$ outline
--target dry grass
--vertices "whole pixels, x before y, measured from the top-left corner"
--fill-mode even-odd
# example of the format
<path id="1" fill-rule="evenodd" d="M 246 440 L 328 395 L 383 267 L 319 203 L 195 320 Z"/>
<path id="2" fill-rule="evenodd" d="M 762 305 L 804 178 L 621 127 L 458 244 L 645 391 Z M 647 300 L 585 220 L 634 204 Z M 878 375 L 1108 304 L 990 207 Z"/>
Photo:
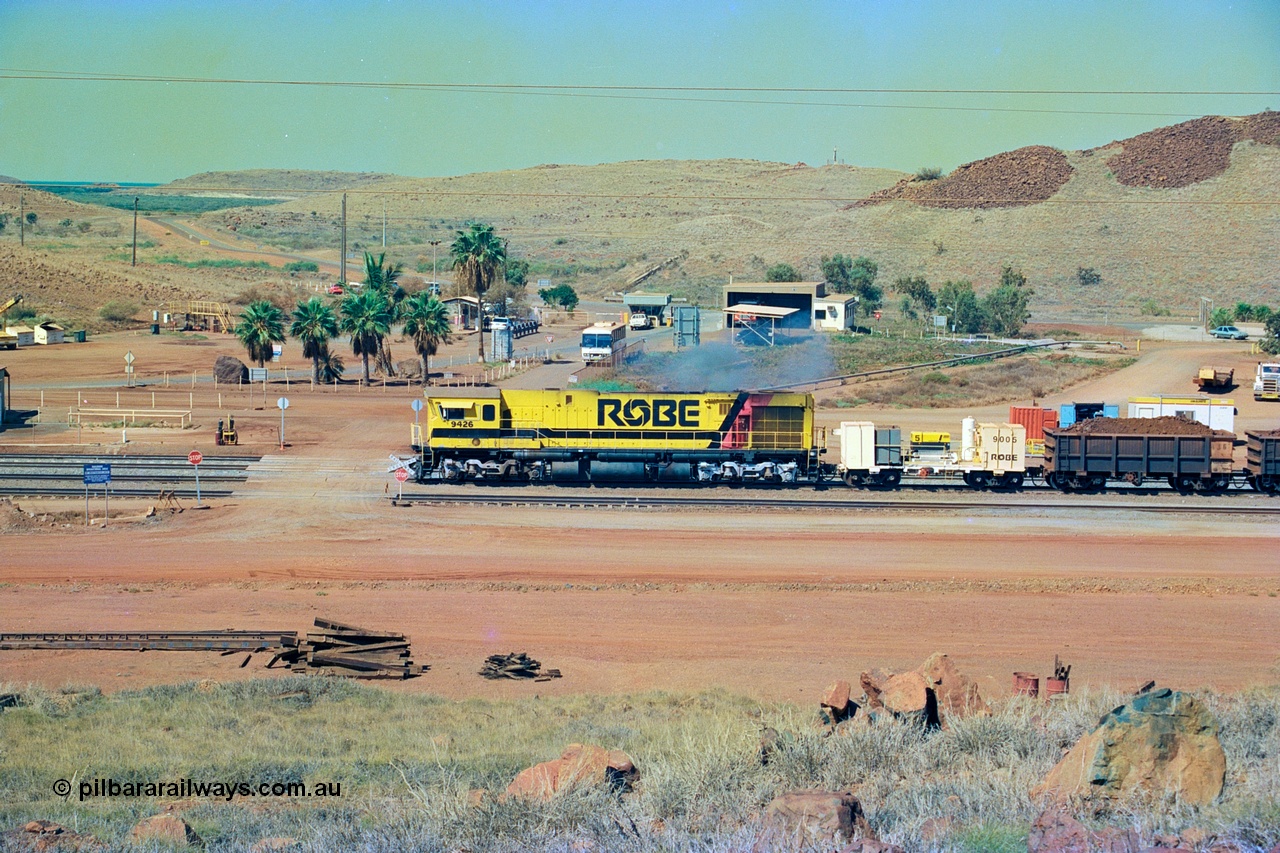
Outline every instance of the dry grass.
<path id="1" fill-rule="evenodd" d="M 242 850 L 262 836 L 298 837 L 306 850 L 570 850 L 592 841 L 598 849 L 730 851 L 750 845 L 764 804 L 782 790 L 855 787 L 876 832 L 915 851 L 1024 850 L 1027 827 L 1039 808 L 1028 793 L 1070 744 L 1122 699 L 1114 693 L 1084 693 L 1050 705 L 1022 699 L 998 703 L 994 715 L 957 721 L 947 730 L 929 734 L 897 722 L 844 726 L 833 736 L 818 727 L 812 709 L 758 703 L 720 693 L 455 702 L 392 693 L 336 679 L 290 677 L 222 685 L 175 685 L 104 697 L 92 688 L 22 689 L 24 706 L 0 712 L 0 828 L 45 817 L 118 844 L 134 820 L 163 808 L 163 800 L 62 800 L 48 793 L 54 779 L 201 779 L 341 781 L 341 800 L 186 801 L 178 808 L 215 850 Z M 1249 852 L 1280 842 L 1280 690 L 1205 696 L 1219 719 L 1229 763 L 1228 786 L 1220 803 L 1199 810 L 1162 800 L 1104 816 L 1102 822 L 1136 827 L 1144 836 L 1196 827 L 1239 840 Z M 500 792 L 520 768 L 556 756 L 569 742 L 590 742 L 627 750 L 643 774 L 637 791 L 618 798 L 601 791 L 579 791 L 539 806 L 489 798 L 479 806 L 466 803 L 469 789 Z M 758 737 L 766 724 L 780 732 L 779 749 L 767 766 L 759 762 Z M 925 838 L 930 818 L 946 818 L 942 835 Z"/>
<path id="2" fill-rule="evenodd" d="M 836 406 L 873 404 L 894 405 L 909 408 L 935 407 L 941 408 L 1043 398 L 1080 382 L 1119 370 L 1132 364 L 1136 359 L 1125 356 L 1081 356 L 1057 352 L 1049 354 L 1027 354 L 973 365 L 912 372 L 906 375 L 867 381 L 850 386 L 832 398 Z"/>

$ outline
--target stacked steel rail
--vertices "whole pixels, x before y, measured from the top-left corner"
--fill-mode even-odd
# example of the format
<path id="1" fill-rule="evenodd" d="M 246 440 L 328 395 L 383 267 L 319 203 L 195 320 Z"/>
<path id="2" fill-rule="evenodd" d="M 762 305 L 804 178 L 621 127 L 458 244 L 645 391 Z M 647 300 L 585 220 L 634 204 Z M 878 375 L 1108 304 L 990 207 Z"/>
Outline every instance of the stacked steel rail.
<path id="1" fill-rule="evenodd" d="M 364 674 L 383 673 L 409 678 L 426 670 L 427 666 L 413 663 L 408 638 L 402 634 L 375 631 L 317 618 L 314 625 L 322 631 L 300 637 L 296 631 L 242 631 L 238 630 L 155 632 L 54 632 L 20 633 L 0 632 L 0 650 L 51 650 L 55 649 L 165 651 L 216 651 L 226 654 L 237 652 L 272 652 L 268 668 L 281 661 L 296 672 L 349 670 Z M 241 667 L 250 661 L 247 656 Z"/>

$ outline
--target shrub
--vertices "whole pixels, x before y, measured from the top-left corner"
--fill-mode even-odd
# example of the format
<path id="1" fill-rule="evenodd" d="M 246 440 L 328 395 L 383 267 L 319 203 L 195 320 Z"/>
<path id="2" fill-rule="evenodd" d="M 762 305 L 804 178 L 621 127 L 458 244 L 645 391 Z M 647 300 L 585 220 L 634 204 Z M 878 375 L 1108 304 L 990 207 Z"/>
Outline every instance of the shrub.
<path id="1" fill-rule="evenodd" d="M 306 261 L 288 262 L 284 267 L 285 271 L 290 272 L 310 272 L 314 273 L 319 271 L 317 263 Z"/>
<path id="2" fill-rule="evenodd" d="M 914 180 L 922 182 L 937 180 L 941 178 L 944 174 L 942 169 L 938 167 L 922 167 L 915 172 Z"/>
<path id="3" fill-rule="evenodd" d="M 114 300 L 105 304 L 99 311 L 99 315 L 102 319 L 112 322 L 126 322 L 133 319 L 139 308 L 135 303 L 119 300 Z"/>
<path id="4" fill-rule="evenodd" d="M 1143 301 L 1140 306 L 1140 314 L 1144 316 L 1169 316 L 1171 312 L 1169 309 L 1161 305 L 1155 300 L 1150 298 Z"/>
<path id="5" fill-rule="evenodd" d="M 801 280 L 800 274 L 791 264 L 785 263 L 779 263 L 769 267 L 766 271 L 766 281 L 771 282 L 796 282 Z"/>
<path id="6" fill-rule="evenodd" d="M 1099 284 L 1102 279 L 1101 275 L 1093 268 L 1087 268 L 1081 267 L 1077 269 L 1076 278 L 1082 286 L 1090 286 Z"/>

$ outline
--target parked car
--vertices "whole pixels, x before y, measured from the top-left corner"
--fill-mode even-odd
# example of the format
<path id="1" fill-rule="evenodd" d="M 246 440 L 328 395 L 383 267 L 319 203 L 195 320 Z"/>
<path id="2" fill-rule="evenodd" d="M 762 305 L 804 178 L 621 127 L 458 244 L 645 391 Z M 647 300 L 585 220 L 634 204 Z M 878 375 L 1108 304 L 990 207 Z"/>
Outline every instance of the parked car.
<path id="1" fill-rule="evenodd" d="M 1232 325 L 1220 326 L 1209 332 L 1212 336 L 1219 339 L 1240 340 L 1245 340 L 1249 337 L 1247 333 Z"/>
<path id="2" fill-rule="evenodd" d="M 344 295 L 344 289 L 342 285 L 338 283 L 334 283 L 329 286 L 327 292 L 331 295 Z"/>

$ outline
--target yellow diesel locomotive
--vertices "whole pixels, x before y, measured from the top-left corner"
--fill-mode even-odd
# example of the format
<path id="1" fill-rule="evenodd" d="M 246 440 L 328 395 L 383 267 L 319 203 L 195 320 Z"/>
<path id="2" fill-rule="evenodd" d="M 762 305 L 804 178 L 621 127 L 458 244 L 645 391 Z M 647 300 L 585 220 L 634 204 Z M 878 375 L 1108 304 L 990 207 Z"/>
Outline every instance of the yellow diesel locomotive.
<path id="1" fill-rule="evenodd" d="M 417 481 L 512 480 L 545 480 L 567 476 L 591 479 L 593 474 L 625 466 L 648 480 L 681 479 L 702 482 L 744 482 L 787 483 L 818 476 L 820 449 L 814 435 L 814 401 L 810 394 L 733 392 L 721 393 L 624 393 L 574 389 L 537 391 L 531 390 L 472 389 L 467 393 L 429 396 L 423 409 L 424 421 L 413 425 L 412 444 L 417 455 Z"/>

